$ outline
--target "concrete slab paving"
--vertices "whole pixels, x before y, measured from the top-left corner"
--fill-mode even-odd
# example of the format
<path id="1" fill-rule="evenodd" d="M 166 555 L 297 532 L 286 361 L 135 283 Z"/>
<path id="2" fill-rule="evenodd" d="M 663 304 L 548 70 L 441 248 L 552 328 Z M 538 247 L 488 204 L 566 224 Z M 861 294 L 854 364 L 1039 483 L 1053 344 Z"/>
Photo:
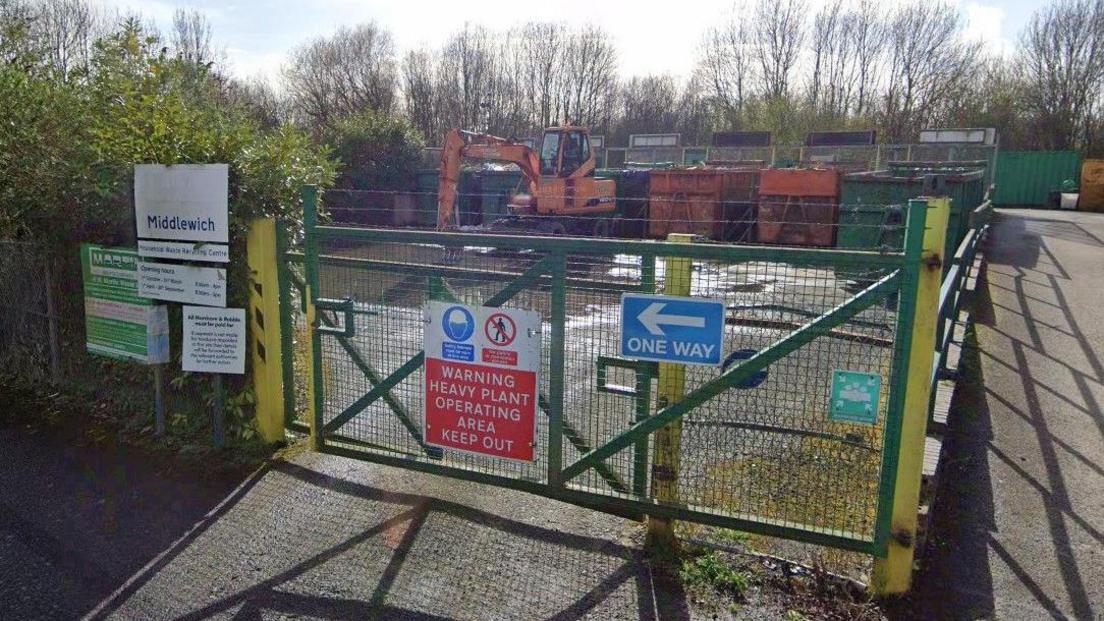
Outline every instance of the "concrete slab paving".
<path id="1" fill-rule="evenodd" d="M 1104 323 L 1104 214 L 1040 211 L 1000 210 L 987 245 L 988 262 L 974 308 L 978 343 L 974 372 L 980 380 L 951 419 L 941 503 L 936 509 L 935 545 L 919 582 L 926 608 L 919 616 L 934 618 L 1055 619 L 1099 619 L 1104 617 Z"/>
<path id="2" fill-rule="evenodd" d="M 491 619 L 645 619 L 689 617 L 683 595 L 655 589 L 640 549 L 626 540 L 633 522 L 521 493 L 314 453 L 305 453 L 275 464 L 254 476 L 193 531 L 134 577 L 93 611 L 91 618 L 267 619 L 286 618 Z"/>

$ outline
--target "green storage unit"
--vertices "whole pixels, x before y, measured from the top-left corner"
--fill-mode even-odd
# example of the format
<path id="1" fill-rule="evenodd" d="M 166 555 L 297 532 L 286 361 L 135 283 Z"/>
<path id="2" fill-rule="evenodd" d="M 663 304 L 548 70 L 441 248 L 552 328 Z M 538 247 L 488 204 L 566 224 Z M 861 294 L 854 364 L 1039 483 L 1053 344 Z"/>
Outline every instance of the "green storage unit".
<path id="1" fill-rule="evenodd" d="M 1060 190 L 1063 181 L 1069 179 L 1079 184 L 1081 165 L 1081 155 L 1074 151 L 1001 151 L 997 157 L 995 181 L 994 206 L 1014 206 L 1041 207 L 1046 205 L 1049 193 Z"/>
<path id="2" fill-rule="evenodd" d="M 516 192 L 523 178 L 519 170 L 462 170 L 458 187 L 458 206 L 461 224 L 466 226 L 488 223 L 508 213 L 508 204 L 510 196 Z M 436 227 L 437 214 L 437 195 L 439 184 L 439 170 L 426 170 L 418 171 L 416 178 L 418 226 Z"/>
<path id="3" fill-rule="evenodd" d="M 439 184 L 439 172 L 435 169 L 427 169 L 416 172 L 416 185 L 417 225 L 424 227 L 435 227 L 437 222 L 437 195 Z"/>
<path id="4" fill-rule="evenodd" d="M 684 149 L 683 164 L 689 166 L 700 165 L 705 163 L 708 157 L 708 149 L 704 147 L 688 147 Z"/>
<path id="5" fill-rule="evenodd" d="M 476 224 L 487 224 L 509 213 L 508 206 L 510 197 L 521 189 L 523 176 L 519 170 L 479 170 L 469 174 L 466 180 L 462 174 L 461 185 L 469 195 L 466 205 L 472 214 L 472 220 L 477 220 Z"/>
<path id="6" fill-rule="evenodd" d="M 907 176 L 896 176 L 887 171 L 881 171 L 844 175 L 841 188 L 840 227 L 837 236 L 837 247 L 849 249 L 882 249 L 899 250 L 903 247 L 905 210 L 908 200 L 922 196 L 949 196 L 952 200 L 944 256 L 952 257 L 967 230 L 969 214 L 985 199 L 985 171 L 975 169 L 958 171 L 949 174 L 941 173 Z M 841 274 L 842 277 L 858 278 L 861 274 L 859 270 L 850 274 Z M 950 261 L 944 263 L 944 270 L 949 269 Z"/>

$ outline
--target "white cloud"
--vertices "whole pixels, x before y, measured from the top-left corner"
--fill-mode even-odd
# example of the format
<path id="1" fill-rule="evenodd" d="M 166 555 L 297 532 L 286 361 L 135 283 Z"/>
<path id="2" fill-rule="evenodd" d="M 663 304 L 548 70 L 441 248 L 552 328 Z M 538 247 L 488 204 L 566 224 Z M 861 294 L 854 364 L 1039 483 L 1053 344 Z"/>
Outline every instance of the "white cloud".
<path id="1" fill-rule="evenodd" d="M 966 18 L 966 36 L 971 40 L 981 42 L 986 51 L 997 54 L 1005 54 L 1011 52 L 1013 47 L 1011 42 L 1003 36 L 1002 31 L 1006 16 L 1006 11 L 1002 7 L 981 4 L 974 2 L 968 2 L 963 7 Z"/>
<path id="2" fill-rule="evenodd" d="M 286 59 L 286 54 L 281 52 L 260 53 L 239 48 L 229 47 L 225 50 L 231 73 L 237 76 L 244 78 L 260 77 L 266 80 L 274 87 L 280 83 L 280 71 Z"/>

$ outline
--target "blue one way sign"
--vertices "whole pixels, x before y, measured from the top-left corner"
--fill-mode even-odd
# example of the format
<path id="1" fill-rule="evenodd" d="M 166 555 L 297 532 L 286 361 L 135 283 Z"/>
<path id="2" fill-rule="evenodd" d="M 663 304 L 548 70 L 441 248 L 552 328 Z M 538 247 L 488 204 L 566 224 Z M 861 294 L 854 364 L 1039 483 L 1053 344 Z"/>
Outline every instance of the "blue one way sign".
<path id="1" fill-rule="evenodd" d="M 626 294 L 622 296 L 621 315 L 621 356 L 631 359 L 701 365 L 720 365 L 722 361 L 723 335 L 725 308 L 723 301 L 658 295 Z"/>

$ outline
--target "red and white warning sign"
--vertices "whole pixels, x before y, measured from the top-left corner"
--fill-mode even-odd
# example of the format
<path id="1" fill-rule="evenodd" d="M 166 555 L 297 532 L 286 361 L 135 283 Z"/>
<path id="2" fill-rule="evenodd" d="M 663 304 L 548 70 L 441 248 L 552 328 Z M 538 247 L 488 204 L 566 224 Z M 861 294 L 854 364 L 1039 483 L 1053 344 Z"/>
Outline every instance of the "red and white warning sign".
<path id="1" fill-rule="evenodd" d="M 432 301 L 425 305 L 425 409 L 424 428 L 425 442 L 433 446 L 521 461 L 534 461 L 541 343 L 541 315 L 535 311 L 471 306 Z"/>

